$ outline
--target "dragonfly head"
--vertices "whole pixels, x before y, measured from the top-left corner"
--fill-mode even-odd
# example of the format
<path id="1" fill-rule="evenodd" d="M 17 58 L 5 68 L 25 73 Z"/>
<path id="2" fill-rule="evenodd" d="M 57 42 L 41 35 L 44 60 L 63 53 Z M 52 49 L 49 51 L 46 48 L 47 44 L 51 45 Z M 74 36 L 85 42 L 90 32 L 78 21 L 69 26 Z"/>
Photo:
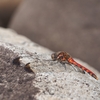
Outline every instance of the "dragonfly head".
<path id="1" fill-rule="evenodd" d="M 55 61 L 57 60 L 57 55 L 58 54 L 54 53 L 51 55 L 52 60 Z"/>
<path id="2" fill-rule="evenodd" d="M 70 56 L 67 52 L 61 51 L 57 52 L 56 52 L 51 55 L 51 57 L 53 60 L 54 61 L 58 60 L 59 62 L 63 62 L 67 61 L 70 57 Z"/>

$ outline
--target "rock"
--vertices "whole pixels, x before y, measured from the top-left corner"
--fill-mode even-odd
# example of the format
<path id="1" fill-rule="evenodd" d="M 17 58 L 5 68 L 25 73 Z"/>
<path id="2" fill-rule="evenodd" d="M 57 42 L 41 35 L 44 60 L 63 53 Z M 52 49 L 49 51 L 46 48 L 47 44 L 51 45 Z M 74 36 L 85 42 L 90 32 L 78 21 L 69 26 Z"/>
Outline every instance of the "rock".
<path id="1" fill-rule="evenodd" d="M 80 0 L 62 0 L 64 1 L 58 0 L 23 0 L 23 1 L 17 9 L 16 11 L 12 17 L 8 26 L 8 27 L 13 29 L 20 34 L 27 36 L 29 38 L 35 42 L 52 50 L 56 51 L 61 50 L 61 49 L 66 51 L 73 55 L 73 56 L 82 60 L 88 63 L 99 71 L 100 71 L 100 55 L 98 55 L 100 51 L 100 12 L 100 2 L 97 1 L 99 0 L 82 0 L 80 3 Z M 74 52 L 73 50 L 74 48 Z"/>
<path id="2" fill-rule="evenodd" d="M 56 61 L 52 61 L 51 57 L 52 51 L 49 50 L 31 41 L 25 37 L 17 34 L 17 33 L 9 29 L 6 29 L 0 28 L 0 100 L 100 100 L 100 80 L 97 80 L 92 77 L 86 73 L 84 74 L 80 72 L 74 71 L 71 66 L 66 64 L 66 66 Z M 100 78 L 100 73 L 93 69 L 87 64 L 81 61 L 76 59 L 78 62 L 90 69 Z"/>

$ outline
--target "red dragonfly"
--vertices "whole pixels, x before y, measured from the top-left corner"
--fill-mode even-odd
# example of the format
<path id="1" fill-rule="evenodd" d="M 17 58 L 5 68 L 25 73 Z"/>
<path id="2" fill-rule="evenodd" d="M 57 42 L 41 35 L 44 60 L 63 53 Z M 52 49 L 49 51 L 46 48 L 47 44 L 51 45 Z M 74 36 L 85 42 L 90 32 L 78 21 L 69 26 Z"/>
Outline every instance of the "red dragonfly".
<path id="1" fill-rule="evenodd" d="M 98 80 L 98 77 L 91 71 L 78 63 L 66 52 L 62 51 L 58 51 L 60 52 L 56 52 L 51 55 L 51 57 L 55 62 L 56 60 L 59 61 L 61 63 L 66 64 L 64 63 L 68 63 L 68 64 L 76 66 L 80 68 L 84 71 L 85 71 L 89 74 L 94 78 Z"/>

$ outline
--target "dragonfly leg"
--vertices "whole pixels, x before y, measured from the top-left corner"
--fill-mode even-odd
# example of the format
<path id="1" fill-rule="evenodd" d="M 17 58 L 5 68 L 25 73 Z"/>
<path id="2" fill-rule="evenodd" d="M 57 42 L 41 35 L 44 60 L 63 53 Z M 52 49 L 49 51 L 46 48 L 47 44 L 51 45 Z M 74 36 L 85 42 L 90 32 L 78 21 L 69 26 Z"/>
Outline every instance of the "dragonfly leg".
<path id="1" fill-rule="evenodd" d="M 64 63 L 62 64 L 66 71 L 66 65 Z"/>

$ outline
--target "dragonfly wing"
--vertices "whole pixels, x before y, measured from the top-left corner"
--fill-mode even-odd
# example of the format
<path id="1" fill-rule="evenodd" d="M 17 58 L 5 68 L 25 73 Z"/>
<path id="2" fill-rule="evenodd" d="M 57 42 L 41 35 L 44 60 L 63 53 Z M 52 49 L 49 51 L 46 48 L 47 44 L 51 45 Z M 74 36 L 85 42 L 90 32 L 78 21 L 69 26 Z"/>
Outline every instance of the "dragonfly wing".
<path id="1" fill-rule="evenodd" d="M 85 74 L 85 71 L 78 67 L 72 64 L 71 65 L 73 70 L 78 71 L 76 72 L 80 72 L 84 74 Z"/>

